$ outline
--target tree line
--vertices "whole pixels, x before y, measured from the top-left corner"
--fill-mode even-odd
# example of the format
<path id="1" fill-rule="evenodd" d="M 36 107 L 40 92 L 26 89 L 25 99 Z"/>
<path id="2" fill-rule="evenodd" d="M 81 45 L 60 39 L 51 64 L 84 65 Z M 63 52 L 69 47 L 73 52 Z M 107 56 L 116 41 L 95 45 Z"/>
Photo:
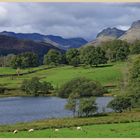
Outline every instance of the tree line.
<path id="1" fill-rule="evenodd" d="M 120 112 L 120 113 L 126 110 L 131 110 L 133 108 L 139 108 L 140 106 L 140 55 L 136 55 L 136 56 L 130 59 L 129 62 L 129 69 L 128 82 L 126 87 L 125 90 L 124 94 L 118 96 L 113 99 L 108 105 L 108 107 L 112 108 L 115 112 Z"/>
<path id="2" fill-rule="evenodd" d="M 57 50 L 52 49 L 48 51 L 48 53 L 44 55 L 43 62 L 38 61 L 41 59 L 37 56 L 37 54 L 30 52 L 26 52 L 18 55 L 10 54 L 6 56 L 0 56 L 0 66 L 3 67 L 23 68 L 34 67 L 38 66 L 42 64 L 49 65 L 57 66 L 63 64 L 71 65 L 75 67 L 76 67 L 82 64 L 82 65 L 97 66 L 101 64 L 105 64 L 109 62 L 122 61 L 126 60 L 130 54 L 139 54 L 140 52 L 140 41 L 136 41 L 132 44 L 130 44 L 124 41 L 120 40 L 114 40 L 105 43 L 97 47 L 91 46 L 91 45 L 79 48 L 78 49 L 74 48 L 69 49 L 65 52 L 63 52 L 63 53 Z"/>

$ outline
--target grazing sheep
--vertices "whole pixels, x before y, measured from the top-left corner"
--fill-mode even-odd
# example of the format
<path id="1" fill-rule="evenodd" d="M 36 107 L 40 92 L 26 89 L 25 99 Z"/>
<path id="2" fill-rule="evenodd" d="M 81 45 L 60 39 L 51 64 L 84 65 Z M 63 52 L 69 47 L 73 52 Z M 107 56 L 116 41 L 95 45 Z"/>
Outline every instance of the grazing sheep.
<path id="1" fill-rule="evenodd" d="M 13 133 L 14 134 L 18 132 L 18 130 L 14 130 Z"/>
<path id="2" fill-rule="evenodd" d="M 82 130 L 82 128 L 81 127 L 77 127 L 77 130 Z"/>
<path id="3" fill-rule="evenodd" d="M 56 132 L 60 131 L 58 130 L 60 129 L 55 129 Z"/>
<path id="4" fill-rule="evenodd" d="M 35 130 L 33 129 L 29 129 L 28 132 L 33 132 Z"/>

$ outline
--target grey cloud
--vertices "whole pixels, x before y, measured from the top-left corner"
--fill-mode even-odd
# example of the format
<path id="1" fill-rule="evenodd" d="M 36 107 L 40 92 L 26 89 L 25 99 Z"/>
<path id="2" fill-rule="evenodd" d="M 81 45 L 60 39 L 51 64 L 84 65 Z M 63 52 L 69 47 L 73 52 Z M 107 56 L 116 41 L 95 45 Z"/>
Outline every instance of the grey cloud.
<path id="1" fill-rule="evenodd" d="M 90 40 L 95 38 L 98 32 L 107 27 L 117 27 L 121 29 L 128 29 L 133 21 L 140 19 L 140 3 L 85 3 L 0 3 L 0 31 L 6 30 L 18 32 L 36 32 L 45 34 L 49 34 L 60 35 L 64 37 L 83 37 Z"/>

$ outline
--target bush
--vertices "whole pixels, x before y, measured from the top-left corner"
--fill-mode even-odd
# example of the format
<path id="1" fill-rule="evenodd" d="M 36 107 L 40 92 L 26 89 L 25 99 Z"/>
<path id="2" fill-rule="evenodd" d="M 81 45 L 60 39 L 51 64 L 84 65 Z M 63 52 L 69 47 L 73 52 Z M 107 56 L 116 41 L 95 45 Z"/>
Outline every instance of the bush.
<path id="1" fill-rule="evenodd" d="M 4 87 L 0 87 L 0 93 L 4 93 L 5 92 L 5 88 Z"/>
<path id="2" fill-rule="evenodd" d="M 108 107 L 113 109 L 115 112 L 119 112 L 120 113 L 124 111 L 125 110 L 129 109 L 130 110 L 132 106 L 132 99 L 129 97 L 117 96 L 119 97 L 114 98 L 108 105 Z"/>
<path id="3" fill-rule="evenodd" d="M 132 44 L 131 49 L 131 54 L 140 54 L 140 40 L 137 40 Z"/>
<path id="4" fill-rule="evenodd" d="M 77 94 L 80 96 L 78 97 L 83 97 L 98 96 L 102 96 L 104 93 L 104 89 L 101 84 L 98 83 L 88 79 L 84 78 L 76 78 L 72 79 L 71 81 L 69 81 L 62 86 L 61 87 L 58 92 L 58 96 L 65 98 L 68 98 L 70 94 Z"/>
<path id="5" fill-rule="evenodd" d="M 54 87 L 50 84 L 52 83 L 46 82 L 42 82 L 42 84 L 39 80 L 39 78 L 35 77 L 33 77 L 33 78 L 29 80 L 25 80 L 22 82 L 21 89 L 28 94 L 35 95 L 35 96 L 39 96 L 40 94 L 45 95 L 50 93 L 50 92 L 53 88 Z"/>
<path id="6" fill-rule="evenodd" d="M 79 116 L 86 116 L 87 117 L 93 115 L 93 113 L 95 113 L 97 109 L 97 107 L 95 101 L 96 99 L 92 97 L 88 98 L 84 98 L 80 99 L 79 104 L 79 111 L 78 109 Z"/>

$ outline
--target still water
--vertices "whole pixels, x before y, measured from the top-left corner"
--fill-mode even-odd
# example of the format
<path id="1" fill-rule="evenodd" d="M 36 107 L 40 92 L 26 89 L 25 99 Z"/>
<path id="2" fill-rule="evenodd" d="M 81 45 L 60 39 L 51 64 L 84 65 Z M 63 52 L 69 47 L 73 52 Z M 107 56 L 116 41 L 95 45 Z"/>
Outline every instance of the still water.
<path id="1" fill-rule="evenodd" d="M 47 118 L 69 117 L 72 116 L 72 112 L 65 109 L 65 107 L 64 107 L 67 101 L 68 100 L 56 97 L 8 97 L 4 98 L 0 98 L 0 124 L 11 124 L 19 122 L 25 122 L 42 119 Z M 112 110 L 106 107 L 109 101 L 110 102 L 112 99 L 112 97 L 99 97 L 95 99 L 98 107 L 98 112 L 102 112 L 103 110 L 107 112 L 113 111 Z"/>

